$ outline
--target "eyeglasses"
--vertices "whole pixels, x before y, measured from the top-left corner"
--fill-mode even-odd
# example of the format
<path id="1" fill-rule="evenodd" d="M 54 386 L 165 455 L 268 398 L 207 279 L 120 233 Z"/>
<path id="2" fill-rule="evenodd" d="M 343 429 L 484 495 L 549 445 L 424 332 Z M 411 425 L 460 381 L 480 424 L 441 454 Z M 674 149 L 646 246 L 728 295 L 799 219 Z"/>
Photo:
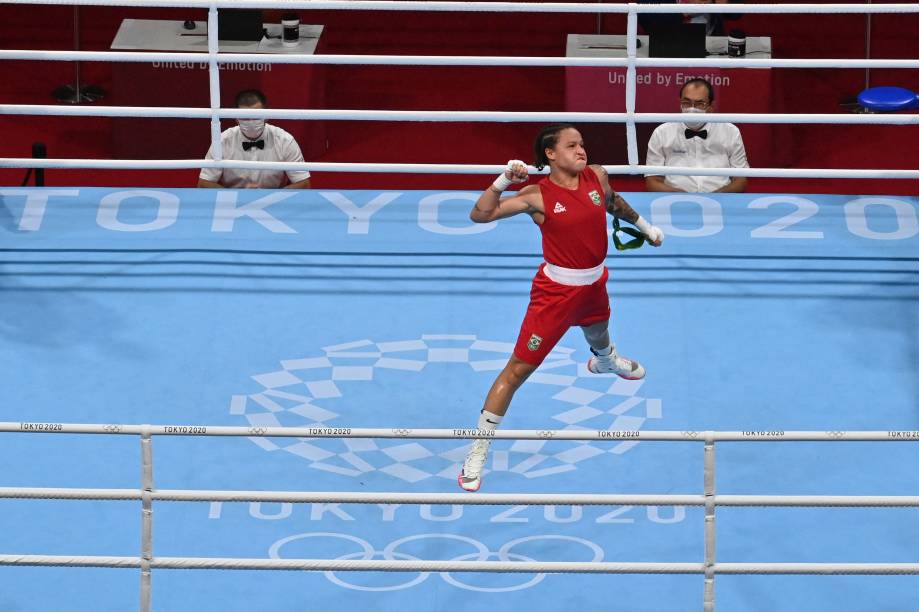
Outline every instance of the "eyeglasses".
<path id="1" fill-rule="evenodd" d="M 710 106 L 710 103 L 706 101 L 694 101 L 683 99 L 680 103 L 681 108 L 685 109 L 692 108 L 703 110 Z"/>
<path id="2" fill-rule="evenodd" d="M 629 227 L 620 227 L 619 218 L 613 217 L 613 232 L 612 236 L 615 248 L 619 251 L 630 250 L 639 248 L 645 243 L 645 237 L 639 230 Z M 633 237 L 632 239 L 623 243 L 619 237 L 619 231 Z"/>

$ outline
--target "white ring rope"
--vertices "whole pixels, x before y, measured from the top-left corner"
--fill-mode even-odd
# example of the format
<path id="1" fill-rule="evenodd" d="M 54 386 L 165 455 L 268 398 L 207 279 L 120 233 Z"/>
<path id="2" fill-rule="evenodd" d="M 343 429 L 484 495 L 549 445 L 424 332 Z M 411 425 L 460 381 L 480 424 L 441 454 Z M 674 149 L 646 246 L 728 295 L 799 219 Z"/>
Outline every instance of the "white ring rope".
<path id="1" fill-rule="evenodd" d="M 508 573 L 549 573 L 686 574 L 701 573 L 703 564 L 695 563 L 562 562 L 402 560 L 294 559 L 219 558 L 158 557 L 151 560 L 150 565 L 155 569 L 291 570 L 322 571 L 459 572 Z M 27 565 L 128 568 L 140 568 L 140 559 L 129 557 L 15 555 L 0 555 L 0 565 Z M 877 564 L 865 564 L 878 573 L 914 573 L 911 564 L 892 564 L 888 567 Z M 895 566 L 904 566 L 897 572 Z M 885 571 L 879 571 L 883 567 L 890 568 Z"/>
<path id="2" fill-rule="evenodd" d="M 700 574 L 705 572 L 705 565 L 700 563 L 606 562 L 521 562 L 482 561 L 302 559 L 155 557 L 149 562 L 152 569 L 285 570 L 316 571 L 461 572 L 544 573 L 663 574 Z M 919 575 L 919 563 L 715 563 L 712 567 L 715 573 L 728 574 L 804 575 Z M 0 566 L 57 566 L 80 567 L 141 568 L 141 559 L 136 557 L 93 556 L 10 555 L 0 555 Z"/>
<path id="3" fill-rule="evenodd" d="M 758 441 L 807 442 L 819 441 L 826 442 L 886 441 L 919 442 L 919 431 L 903 430 L 873 431 L 697 431 L 631 430 L 503 430 L 488 431 L 467 428 L 461 429 L 397 428 L 261 427 L 194 425 L 77 424 L 34 422 L 0 422 L 0 433 L 143 435 L 148 432 L 154 436 L 207 436 L 345 438 L 461 439 L 475 439 L 480 438 L 518 440 L 619 441 L 624 440 L 653 441 L 714 442 L 754 442 Z"/>
<path id="4" fill-rule="evenodd" d="M 665 173 L 670 175 L 772 177 L 818 178 L 919 179 L 919 170 L 875 170 L 863 169 L 842 171 L 834 169 L 714 168 L 689 168 L 649 166 L 603 165 L 609 174 Z M 304 167 L 299 164 L 280 162 L 253 162 L 233 160 L 218 161 L 204 160 L 107 160 L 0 158 L 0 167 L 20 168 L 122 169 L 180 169 L 203 168 L 244 168 L 256 170 L 300 170 Z M 322 162 L 309 164 L 309 170 L 334 172 L 389 173 L 403 172 L 421 174 L 497 174 L 504 170 L 506 166 L 445 164 L 343 163 Z M 540 174 L 531 169 L 531 174 Z"/>
<path id="5" fill-rule="evenodd" d="M 515 112 L 477 111 L 334 110 L 330 109 L 279 109 L 249 110 L 230 108 L 215 111 L 218 118 L 246 118 L 367 121 L 447 122 L 500 122 L 504 123 L 557 121 L 603 123 L 620 123 L 630 118 L 628 113 L 525 111 Z M 861 114 L 855 115 L 811 114 L 725 113 L 706 113 L 706 123 L 751 123 L 764 124 L 783 123 L 806 124 L 881 124 L 904 125 L 919 124 L 919 115 L 901 114 Z M 197 119 L 211 119 L 212 111 L 206 108 L 152 107 L 21 105 L 0 105 L 0 114 L 29 115 L 38 110 L 44 115 L 130 117 L 165 117 Z M 637 123 L 679 122 L 686 118 L 680 113 L 635 113 L 630 116 Z"/>
<path id="6" fill-rule="evenodd" d="M 353 55 L 324 55 L 249 53 L 217 53 L 217 64 L 306 64 L 329 65 L 460 66 L 565 67 L 625 67 L 629 65 L 628 58 L 519 56 Z M 847 69 L 870 68 L 911 69 L 919 68 L 919 59 L 850 59 L 732 58 L 720 57 L 698 58 L 635 58 L 634 62 L 636 67 L 727 68 L 832 68 Z M 202 64 L 209 55 L 202 53 L 159 52 L 0 50 L 0 60 L 51 61 L 99 61 L 143 63 L 164 62 Z"/>
<path id="7" fill-rule="evenodd" d="M 8 0 L 7 4 L 68 5 L 95 6 L 213 8 L 255 8 L 272 9 L 382 11 L 539 13 L 600 13 L 609 14 L 634 12 L 639 13 L 724 13 L 769 14 L 781 13 L 798 14 L 883 14 L 916 12 L 916 5 L 911 3 L 861 4 L 775 4 L 731 5 L 709 4 L 702 6 L 686 5 L 629 4 L 524 2 L 472 2 L 354 0 Z"/>
<path id="8" fill-rule="evenodd" d="M 815 178 L 919 179 L 919 170 L 875 170 L 863 169 L 842 171 L 834 169 L 714 168 L 689 168 L 648 166 L 603 165 L 609 174 L 664 173 L 672 175 L 770 177 Z M 253 162 L 233 160 L 218 161 L 204 160 L 107 160 L 0 158 L 0 167 L 19 168 L 122 169 L 180 169 L 203 168 L 244 168 L 256 170 L 300 170 L 304 167 L 300 164 L 280 162 Z M 330 172 L 390 173 L 403 172 L 421 174 L 496 174 L 504 170 L 506 166 L 445 164 L 345 163 L 320 162 L 308 164 L 311 170 Z M 540 174 L 532 169 L 531 174 Z"/>
<path id="9" fill-rule="evenodd" d="M 302 503 L 462 505 L 544 505 L 599 506 L 704 506 L 709 496 L 684 494 L 655 495 L 643 494 L 482 494 L 472 496 L 461 493 L 326 492 L 258 491 L 180 490 L 163 489 L 151 491 L 150 498 L 154 501 L 183 502 L 219 502 Z M 797 495 L 713 495 L 714 506 L 737 507 L 835 507 L 839 508 L 872 507 L 919 507 L 919 496 Z M 0 487 L 0 499 L 41 499 L 119 501 L 137 501 L 144 499 L 144 491 L 136 489 L 57 488 Z"/>

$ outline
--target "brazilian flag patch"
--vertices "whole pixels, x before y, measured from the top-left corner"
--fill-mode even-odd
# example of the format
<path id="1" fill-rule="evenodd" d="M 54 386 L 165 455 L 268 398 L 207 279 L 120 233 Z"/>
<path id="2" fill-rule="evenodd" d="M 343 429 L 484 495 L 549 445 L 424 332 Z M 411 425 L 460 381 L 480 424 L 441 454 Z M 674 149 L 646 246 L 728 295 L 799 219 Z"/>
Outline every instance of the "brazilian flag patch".
<path id="1" fill-rule="evenodd" d="M 599 193 L 595 190 L 588 193 L 589 196 L 592 202 L 596 205 L 601 205 L 602 199 Z"/>
<path id="2" fill-rule="evenodd" d="M 544 339 L 534 333 L 530 338 L 528 342 L 527 346 L 530 351 L 536 351 L 541 344 Z"/>

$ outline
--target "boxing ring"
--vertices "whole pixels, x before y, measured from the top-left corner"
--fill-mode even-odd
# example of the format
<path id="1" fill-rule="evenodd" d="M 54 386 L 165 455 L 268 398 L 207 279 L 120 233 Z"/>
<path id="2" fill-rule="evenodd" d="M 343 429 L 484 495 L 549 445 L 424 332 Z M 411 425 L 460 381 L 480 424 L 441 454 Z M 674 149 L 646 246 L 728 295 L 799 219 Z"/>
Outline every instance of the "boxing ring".
<path id="1" fill-rule="evenodd" d="M 561 608 L 644 610 L 907 610 L 917 586 L 919 405 L 919 197 L 904 196 L 764 194 L 626 194 L 632 206 L 668 234 L 664 248 L 609 255 L 612 328 L 617 344 L 648 366 L 647 380 L 629 381 L 585 372 L 586 349 L 577 329 L 569 333 L 519 393 L 495 441 L 482 493 L 458 493 L 455 481 L 483 395 L 511 352 L 538 257 L 538 234 L 526 218 L 473 226 L 466 217 L 477 193 L 456 191 L 231 191 L 77 188 L 0 188 L 3 383 L 8 395 L 0 416 L 0 518 L 0 610 L 128 610 L 138 608 L 148 610 L 406 609 Z M 453 121 L 618 121 L 629 125 L 629 165 L 607 167 L 611 173 L 640 174 L 634 124 L 682 119 L 680 115 L 634 113 L 634 68 L 669 62 L 634 58 L 637 11 L 686 12 L 696 7 L 582 4 L 290 2 L 291 8 L 628 12 L 629 59 L 335 56 L 259 56 L 257 61 L 627 66 L 631 80 L 624 114 L 259 110 L 270 118 Z M 221 119 L 254 115 L 222 107 L 216 95 L 210 109 L 0 105 L 3 113 L 210 117 L 216 143 Z M 160 168 L 251 167 L 287 169 L 287 164 L 189 160 L 3 160 L 4 167 Z M 917 115 L 712 115 L 710 121 L 917 124 Z M 685 172 L 755 176 L 919 178 L 919 170 L 756 169 Z M 915 5 L 707 5 L 704 12 L 917 12 Z M 0 51 L 0 59 L 183 61 L 181 54 Z M 316 164 L 310 171 L 498 173 L 503 166 Z M 731 60 L 732 64 L 917 68 L 915 60 Z M 115 5 L 207 6 L 213 33 L 220 2 L 120 2 Z M 212 93 L 224 60 L 211 41 Z"/>

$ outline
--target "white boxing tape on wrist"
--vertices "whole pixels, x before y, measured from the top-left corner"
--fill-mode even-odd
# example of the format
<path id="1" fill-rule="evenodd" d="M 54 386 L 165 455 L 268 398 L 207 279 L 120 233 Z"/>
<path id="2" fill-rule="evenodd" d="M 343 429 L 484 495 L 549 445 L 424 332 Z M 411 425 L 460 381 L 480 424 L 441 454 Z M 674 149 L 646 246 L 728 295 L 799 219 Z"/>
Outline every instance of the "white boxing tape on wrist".
<path id="1" fill-rule="evenodd" d="M 512 184 L 525 182 L 526 178 L 523 178 L 516 180 L 507 177 L 507 172 L 510 171 L 512 175 L 516 166 L 522 166 L 526 169 L 527 165 L 523 161 L 519 160 L 509 160 L 507 163 L 505 172 L 499 175 L 494 182 L 493 185 L 496 189 L 502 192 L 508 188 Z"/>
<path id="2" fill-rule="evenodd" d="M 635 223 L 634 222 L 635 227 L 645 235 L 650 237 L 653 230 L 653 226 L 648 223 L 645 219 L 639 216 Z"/>
<path id="3" fill-rule="evenodd" d="M 502 173 L 494 180 L 493 185 L 494 188 L 501 192 L 505 191 L 512 183 L 512 180 L 506 177 L 506 175 Z"/>
<path id="4" fill-rule="evenodd" d="M 662 230 L 656 226 L 649 224 L 646 220 L 641 217 L 639 217 L 634 224 L 642 234 L 644 234 L 651 243 L 662 243 L 664 238 L 664 234 Z M 660 246 L 658 244 L 654 246 Z"/>

